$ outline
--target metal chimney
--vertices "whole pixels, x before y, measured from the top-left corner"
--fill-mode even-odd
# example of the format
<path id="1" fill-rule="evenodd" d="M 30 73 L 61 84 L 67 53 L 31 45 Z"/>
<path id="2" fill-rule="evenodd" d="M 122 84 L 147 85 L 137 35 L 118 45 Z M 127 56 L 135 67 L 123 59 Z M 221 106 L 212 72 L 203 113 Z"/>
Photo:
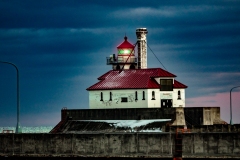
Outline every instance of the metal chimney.
<path id="1" fill-rule="evenodd" d="M 146 28 L 137 28 L 136 31 L 137 40 L 138 50 L 138 69 L 142 69 L 147 68 L 147 41 L 146 36 L 148 32 Z"/>

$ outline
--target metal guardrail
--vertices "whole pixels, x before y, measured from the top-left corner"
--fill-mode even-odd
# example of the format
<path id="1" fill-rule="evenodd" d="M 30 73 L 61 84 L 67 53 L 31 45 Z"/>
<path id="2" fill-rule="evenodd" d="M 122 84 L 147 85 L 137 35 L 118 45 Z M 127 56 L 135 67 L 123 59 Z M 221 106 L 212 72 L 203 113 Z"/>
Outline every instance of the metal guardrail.
<path id="1" fill-rule="evenodd" d="M 112 57 L 106 57 L 107 63 L 107 65 L 117 64 L 122 63 L 120 64 L 125 63 L 137 63 L 137 58 L 129 58 L 128 60 L 126 59 L 119 59 L 115 58 L 115 59 Z"/>

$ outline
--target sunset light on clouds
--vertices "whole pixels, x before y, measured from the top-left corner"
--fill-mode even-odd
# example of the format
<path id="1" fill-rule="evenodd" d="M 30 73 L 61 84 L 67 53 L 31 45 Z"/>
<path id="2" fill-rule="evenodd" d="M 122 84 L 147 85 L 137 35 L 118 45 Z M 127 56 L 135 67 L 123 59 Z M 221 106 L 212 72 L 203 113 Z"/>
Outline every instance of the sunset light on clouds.
<path id="1" fill-rule="evenodd" d="M 225 92 L 227 93 L 219 93 L 211 95 L 198 97 L 194 98 L 187 98 L 186 103 L 186 107 L 221 107 L 221 118 L 228 123 L 230 123 L 230 92 Z M 232 114 L 233 122 L 238 122 L 239 124 L 240 110 L 240 93 L 238 89 L 238 92 L 233 92 L 232 90 Z"/>

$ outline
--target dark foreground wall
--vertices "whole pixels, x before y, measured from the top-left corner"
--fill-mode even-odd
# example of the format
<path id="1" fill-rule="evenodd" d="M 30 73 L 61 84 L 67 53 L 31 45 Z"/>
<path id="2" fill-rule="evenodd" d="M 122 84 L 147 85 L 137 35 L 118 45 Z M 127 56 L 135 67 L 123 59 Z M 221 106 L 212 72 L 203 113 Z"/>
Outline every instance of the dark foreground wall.
<path id="1" fill-rule="evenodd" d="M 37 156 L 57 156 L 68 157 L 72 156 L 79 157 L 120 157 L 125 158 L 129 157 L 148 158 L 171 158 L 175 152 L 175 140 L 176 134 L 170 133 L 86 133 L 84 134 L 0 134 L 0 156 L 28 156 L 32 157 Z M 182 158 L 188 158 L 240 158 L 240 133 L 185 133 L 181 135 L 182 141 Z"/>

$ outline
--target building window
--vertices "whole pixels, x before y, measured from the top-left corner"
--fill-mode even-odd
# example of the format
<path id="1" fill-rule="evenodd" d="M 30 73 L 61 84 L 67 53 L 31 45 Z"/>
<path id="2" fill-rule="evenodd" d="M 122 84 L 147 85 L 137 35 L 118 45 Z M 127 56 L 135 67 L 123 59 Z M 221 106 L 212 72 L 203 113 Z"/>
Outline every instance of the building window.
<path id="1" fill-rule="evenodd" d="M 128 98 L 126 97 L 121 97 L 121 102 L 128 102 Z"/>
<path id="2" fill-rule="evenodd" d="M 112 101 L 112 92 L 110 92 L 110 97 L 109 101 Z"/>
<path id="3" fill-rule="evenodd" d="M 101 91 L 100 97 L 100 101 L 103 101 L 103 93 Z"/>
<path id="4" fill-rule="evenodd" d="M 142 100 L 145 100 L 145 92 L 144 90 L 142 94 L 144 94 L 142 96 Z"/>
<path id="5" fill-rule="evenodd" d="M 178 94 L 178 100 L 182 99 L 181 98 L 181 93 L 179 89 Z"/>
<path id="6" fill-rule="evenodd" d="M 150 100 L 155 100 L 155 91 L 152 91 L 152 99 Z"/>
<path id="7" fill-rule="evenodd" d="M 161 79 L 160 82 L 161 87 L 160 90 L 163 91 L 173 91 L 173 79 Z"/>

